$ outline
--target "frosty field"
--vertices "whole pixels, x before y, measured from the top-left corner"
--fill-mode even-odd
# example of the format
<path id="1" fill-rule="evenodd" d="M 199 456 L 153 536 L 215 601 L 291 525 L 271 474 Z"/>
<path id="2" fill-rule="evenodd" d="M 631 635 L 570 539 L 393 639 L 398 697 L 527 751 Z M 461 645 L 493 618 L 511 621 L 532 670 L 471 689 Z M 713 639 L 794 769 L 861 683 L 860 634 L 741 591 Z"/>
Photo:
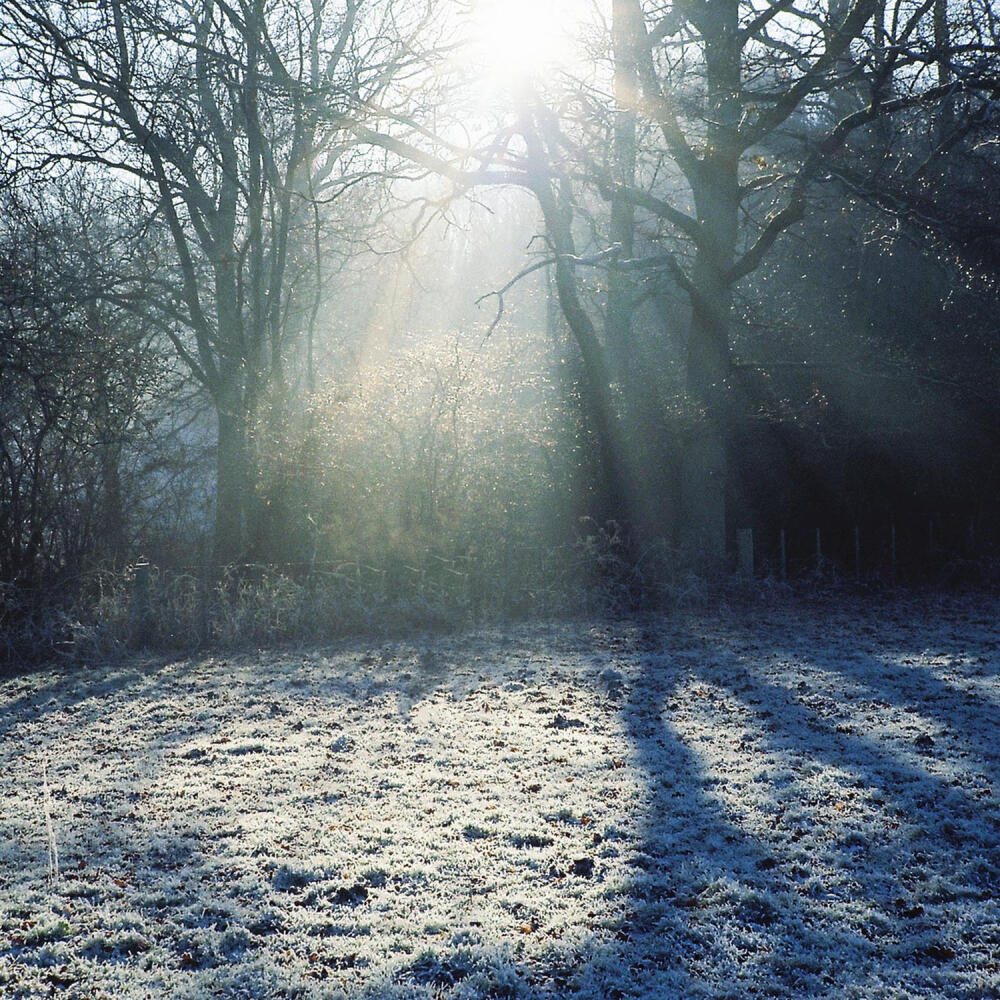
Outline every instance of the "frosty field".
<path id="1" fill-rule="evenodd" d="M 976 597 L 707 610 L 655 619 L 513 626 L 446 637 L 89 668 L 0 679 L 0 996 L 100 998 L 680 998 L 685 997 L 1000 998 L 1000 601 Z"/>

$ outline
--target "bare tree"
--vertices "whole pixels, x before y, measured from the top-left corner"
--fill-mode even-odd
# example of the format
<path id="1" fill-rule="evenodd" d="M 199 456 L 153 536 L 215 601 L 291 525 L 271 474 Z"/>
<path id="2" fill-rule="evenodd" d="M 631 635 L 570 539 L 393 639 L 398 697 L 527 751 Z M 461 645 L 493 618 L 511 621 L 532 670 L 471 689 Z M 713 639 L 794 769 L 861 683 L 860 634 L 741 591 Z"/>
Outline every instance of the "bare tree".
<path id="1" fill-rule="evenodd" d="M 114 215 L 90 179 L 75 174 L 45 188 L 42 197 L 4 195 L 0 242 L 0 580 L 23 587 L 47 584 L 81 573 L 86 564 L 119 565 L 128 551 L 136 522 L 137 478 L 127 467 L 126 453 L 157 432 L 152 409 L 170 380 L 163 352 L 155 350 L 153 325 L 99 297 L 98 290 L 116 282 L 116 272 L 137 250 L 135 228 L 123 214 Z"/>
<path id="2" fill-rule="evenodd" d="M 610 388 L 617 383 L 628 397 L 627 356 L 636 304 L 647 299 L 651 285 L 682 291 L 689 305 L 684 360 L 689 395 L 703 415 L 702 431 L 688 443 L 680 487 L 682 533 L 689 548 L 708 562 L 724 557 L 726 534 L 726 496 L 732 424 L 750 404 L 740 385 L 732 349 L 733 289 L 755 272 L 779 238 L 809 211 L 814 191 L 838 168 L 878 141 L 881 124 L 917 114 L 932 116 L 959 91 L 971 102 L 997 94 L 996 44 L 977 27 L 991 20 L 987 0 L 915 4 L 877 0 L 680 0 L 674 4 L 613 0 L 602 57 L 611 70 L 552 90 L 527 92 L 505 128 L 460 158 L 440 144 L 432 154 L 416 135 L 402 141 L 387 123 L 379 141 L 468 187 L 483 183 L 518 183 L 533 191 L 541 208 L 560 303 L 583 357 L 591 414 L 611 474 L 629 492 L 644 470 L 628 470 L 628 440 L 637 430 L 621 422 L 622 404 Z"/>
<path id="3" fill-rule="evenodd" d="M 290 0 L 171 0 L 165 3 L 125 0 L 92 3 L 10 0 L 0 30 L 11 126 L 19 138 L 10 163 L 21 171 L 77 162 L 102 167 L 131 188 L 136 210 L 167 235 L 168 253 L 129 302 L 153 320 L 211 399 L 218 423 L 215 560 L 226 564 L 263 545 L 265 499 L 257 496 L 254 449 L 258 423 L 266 414 L 273 427 L 281 426 L 289 394 L 290 368 L 315 320 L 318 288 L 307 280 L 316 267 L 318 208 L 380 168 L 358 156 L 358 141 L 346 125 L 371 113 L 419 58 L 411 38 L 428 16 L 428 7 L 407 4 L 405 14 L 389 5 L 362 0 L 294 2 Z"/>

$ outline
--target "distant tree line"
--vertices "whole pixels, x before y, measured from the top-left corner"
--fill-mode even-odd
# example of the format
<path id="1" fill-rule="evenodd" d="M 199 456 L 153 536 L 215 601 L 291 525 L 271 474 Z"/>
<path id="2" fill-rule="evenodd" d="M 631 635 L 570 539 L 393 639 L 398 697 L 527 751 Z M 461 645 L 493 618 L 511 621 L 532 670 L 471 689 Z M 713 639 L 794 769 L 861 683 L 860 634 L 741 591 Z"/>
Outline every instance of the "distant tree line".
<path id="1" fill-rule="evenodd" d="M 508 559 L 573 542 L 580 518 L 626 540 L 631 559 L 659 544 L 701 569 L 723 565 L 741 525 L 772 532 L 819 509 L 846 522 L 947 504 L 995 531 L 999 204 L 997 17 L 992 0 L 685 0 L 671 4 L 613 0 L 579 38 L 580 61 L 545 78 L 525 79 L 501 105 L 470 111 L 463 4 L 374 0 L 8 1 L 0 29 L 0 466 L 0 580 L 8 591 L 75 579 L 96 567 L 123 568 L 141 554 L 184 562 L 309 564 L 363 551 L 409 566 L 421 556 Z M 495 202 L 538 234 L 494 295 L 496 329 L 521 338 L 520 365 L 491 351 L 402 343 L 368 391 L 356 379 L 375 300 L 386 294 L 385 260 L 416 260 L 422 237 L 456 226 L 461 204 L 490 203 L 497 190 L 521 193 Z M 538 307 L 527 322 L 510 307 L 520 293 Z M 469 226 L 499 225 L 472 209 Z"/>

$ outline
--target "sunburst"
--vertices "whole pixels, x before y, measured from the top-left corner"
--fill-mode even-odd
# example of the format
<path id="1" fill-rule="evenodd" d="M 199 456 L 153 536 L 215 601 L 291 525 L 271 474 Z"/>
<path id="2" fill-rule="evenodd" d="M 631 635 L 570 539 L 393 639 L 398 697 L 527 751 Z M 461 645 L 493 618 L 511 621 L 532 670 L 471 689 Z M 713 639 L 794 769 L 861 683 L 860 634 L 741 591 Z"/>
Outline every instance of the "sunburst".
<path id="1" fill-rule="evenodd" d="M 530 86 L 538 86 L 570 68 L 579 57 L 579 31 L 588 4 L 580 0 L 474 0 L 471 6 L 471 53 L 473 69 L 484 97 L 488 101 L 508 99 Z"/>

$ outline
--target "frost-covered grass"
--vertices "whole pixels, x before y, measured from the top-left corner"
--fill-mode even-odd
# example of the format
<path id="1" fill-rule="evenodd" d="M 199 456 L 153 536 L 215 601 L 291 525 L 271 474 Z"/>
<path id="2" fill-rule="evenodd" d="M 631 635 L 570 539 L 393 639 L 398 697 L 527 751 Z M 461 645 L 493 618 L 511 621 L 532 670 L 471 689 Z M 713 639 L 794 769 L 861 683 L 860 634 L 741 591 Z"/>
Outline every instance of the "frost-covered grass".
<path id="1" fill-rule="evenodd" d="M 0 997 L 144 998 L 687 997 L 991 998 L 1000 996 L 1000 603 L 981 597 L 898 604 L 772 607 L 640 621 L 527 626 L 406 642 L 38 674 L 0 681 Z M 52 875 L 48 813 L 61 870 Z"/>

